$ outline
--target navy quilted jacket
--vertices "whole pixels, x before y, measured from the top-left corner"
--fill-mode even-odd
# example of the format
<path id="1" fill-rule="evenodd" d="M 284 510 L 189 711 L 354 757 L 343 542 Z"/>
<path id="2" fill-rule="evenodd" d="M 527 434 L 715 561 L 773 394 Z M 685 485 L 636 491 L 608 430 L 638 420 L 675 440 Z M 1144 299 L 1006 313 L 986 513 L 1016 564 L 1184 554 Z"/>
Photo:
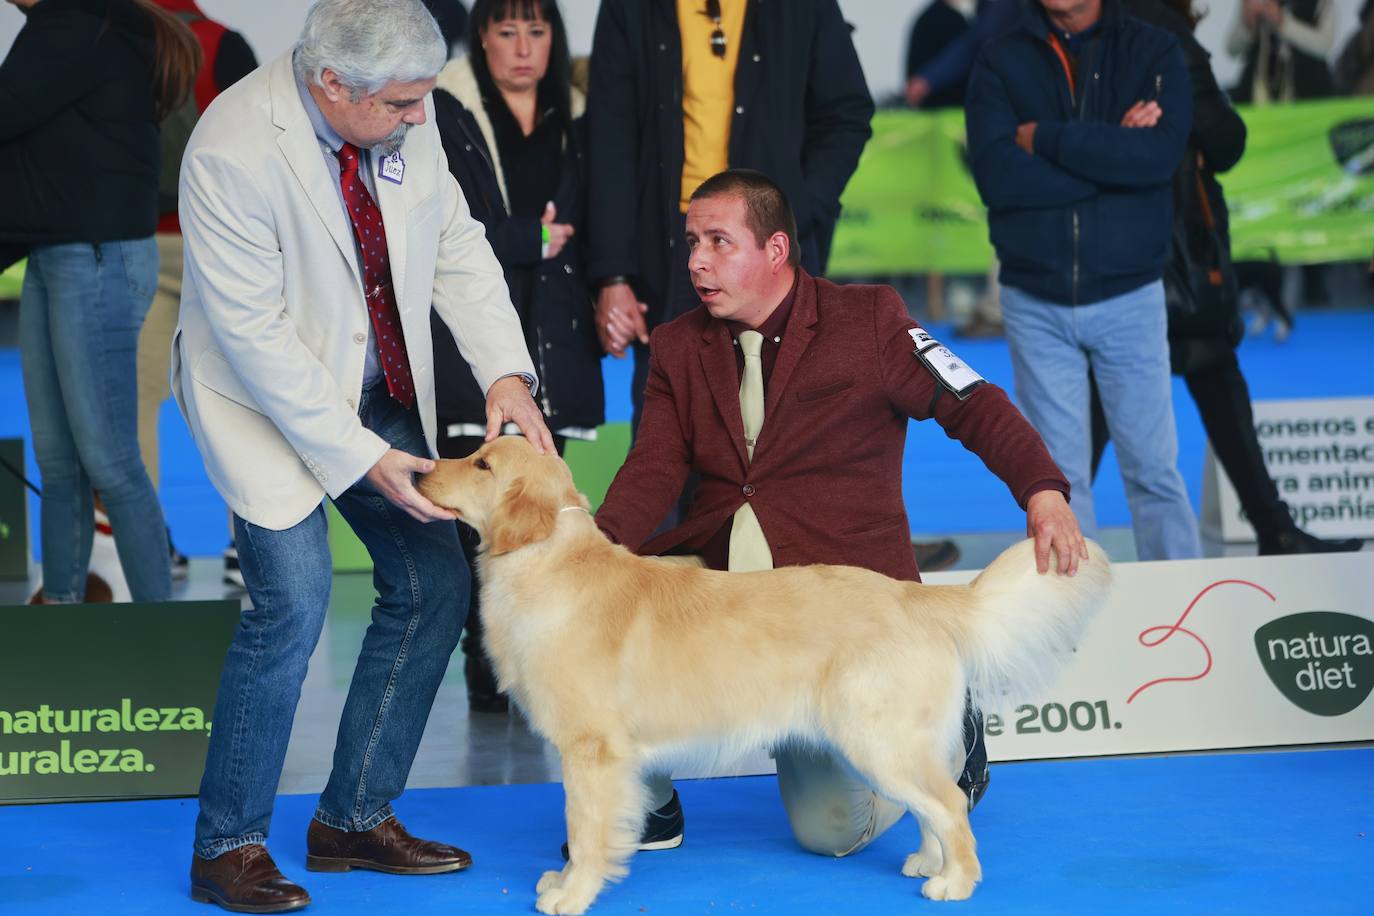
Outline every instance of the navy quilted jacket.
<path id="1" fill-rule="evenodd" d="M 988 209 L 991 239 L 1001 260 L 1001 282 L 1042 299 L 1067 305 L 1095 303 L 1161 278 L 1169 252 L 1172 214 L 1171 180 L 1184 152 L 1191 126 L 1191 89 L 1184 57 L 1174 35 L 1124 14 L 1119 0 L 1104 0 L 1100 31 L 1081 52 L 1073 85 L 1065 62 L 1050 41 L 1049 25 L 1037 0 L 1023 0 L 1022 15 L 1015 28 L 986 44 L 971 76 L 966 106 L 969 153 L 977 186 Z M 1136 101 L 1157 99 L 1164 115 L 1154 128 L 1121 128 L 1121 118 Z M 1014 143 L 1018 124 L 1037 122 L 1032 156 Z"/>

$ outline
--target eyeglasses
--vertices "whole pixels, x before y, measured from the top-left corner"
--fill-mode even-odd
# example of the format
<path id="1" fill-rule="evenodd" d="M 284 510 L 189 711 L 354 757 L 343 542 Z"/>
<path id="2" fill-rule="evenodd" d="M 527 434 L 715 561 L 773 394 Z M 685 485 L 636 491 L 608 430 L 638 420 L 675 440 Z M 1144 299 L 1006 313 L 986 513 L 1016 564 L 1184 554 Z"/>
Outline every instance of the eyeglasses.
<path id="1" fill-rule="evenodd" d="M 709 41 L 712 53 L 719 58 L 726 58 L 726 37 L 721 27 L 721 13 L 720 0 L 706 0 L 704 15 L 714 23 L 715 27 L 710 36 Z"/>

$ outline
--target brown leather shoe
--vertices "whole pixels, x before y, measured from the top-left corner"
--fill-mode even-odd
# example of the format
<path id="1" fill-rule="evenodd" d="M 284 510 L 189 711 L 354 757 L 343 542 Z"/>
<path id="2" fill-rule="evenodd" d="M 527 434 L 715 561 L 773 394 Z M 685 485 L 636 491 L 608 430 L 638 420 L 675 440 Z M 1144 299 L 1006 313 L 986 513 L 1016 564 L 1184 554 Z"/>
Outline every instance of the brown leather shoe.
<path id="1" fill-rule="evenodd" d="M 210 860 L 194 855 L 191 870 L 191 898 L 197 902 L 217 904 L 227 910 L 242 913 L 276 913 L 292 911 L 308 906 L 311 902 L 309 892 L 282 876 L 264 845 L 255 844 L 237 848 Z"/>
<path id="2" fill-rule="evenodd" d="M 434 874 L 464 870 L 472 864 L 471 856 L 463 850 L 441 843 L 419 839 L 410 835 L 395 817 L 391 817 L 369 831 L 363 832 L 342 831 L 312 819 L 307 832 L 307 869 L 312 871 L 339 872 L 360 868 L 395 874 Z"/>

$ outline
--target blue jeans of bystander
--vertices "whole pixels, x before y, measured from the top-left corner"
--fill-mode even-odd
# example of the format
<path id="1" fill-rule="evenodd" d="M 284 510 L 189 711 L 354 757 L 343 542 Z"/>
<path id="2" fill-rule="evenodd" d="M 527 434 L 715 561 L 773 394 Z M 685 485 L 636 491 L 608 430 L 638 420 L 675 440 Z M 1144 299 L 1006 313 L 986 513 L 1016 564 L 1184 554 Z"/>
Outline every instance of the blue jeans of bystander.
<path id="1" fill-rule="evenodd" d="M 36 457 L 42 481 L 41 534 L 44 597 L 50 601 L 69 603 L 83 600 L 94 531 L 92 489 L 98 490 L 109 517 L 123 572 L 135 601 L 164 601 L 170 597 L 170 560 L 163 514 L 141 458 L 137 437 L 136 356 L 138 336 L 156 285 L 158 255 L 153 239 L 39 246 L 30 251 L 21 296 L 19 332 L 22 367 Z"/>
<path id="2" fill-rule="evenodd" d="M 1095 536 L 1096 526 L 1091 479 L 1091 445 L 1088 372 L 1096 379 L 1112 440 L 1116 444 L 1139 560 L 1185 559 L 1201 556 L 1197 520 L 1177 466 L 1178 442 L 1173 407 L 1163 283 L 1156 282 L 1101 302 L 1071 307 L 1043 301 L 1012 287 L 1002 287 L 1003 318 L 1011 353 L 1017 398 L 1020 408 L 1043 437 L 1051 454 L 1071 484 L 1071 505 L 1086 536 Z"/>

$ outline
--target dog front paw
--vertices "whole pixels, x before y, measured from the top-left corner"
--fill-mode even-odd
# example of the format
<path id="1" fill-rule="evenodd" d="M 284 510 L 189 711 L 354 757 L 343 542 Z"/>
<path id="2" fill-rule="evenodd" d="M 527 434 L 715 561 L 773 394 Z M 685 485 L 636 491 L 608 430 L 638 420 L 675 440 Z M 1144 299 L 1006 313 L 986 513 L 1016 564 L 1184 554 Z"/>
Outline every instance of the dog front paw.
<path id="1" fill-rule="evenodd" d="M 928 879 L 922 886 L 922 893 L 927 899 L 952 901 L 969 899 L 973 891 L 975 882 L 961 875 L 937 875 Z"/>
<path id="2" fill-rule="evenodd" d="M 943 857 L 938 846 L 928 850 L 924 848 L 908 856 L 901 870 L 902 874 L 907 877 L 933 877 L 939 875 L 943 866 Z"/>
<path id="3" fill-rule="evenodd" d="M 535 904 L 538 911 L 544 914 L 560 914 L 560 916 L 579 916 L 587 910 L 595 898 L 595 893 L 580 892 L 575 888 L 561 886 L 542 891 L 538 896 Z"/>
<path id="4" fill-rule="evenodd" d="M 563 871 L 557 870 L 552 870 L 544 872 L 536 886 L 536 894 L 542 894 L 548 891 L 557 889 L 561 887 L 563 882 Z"/>

